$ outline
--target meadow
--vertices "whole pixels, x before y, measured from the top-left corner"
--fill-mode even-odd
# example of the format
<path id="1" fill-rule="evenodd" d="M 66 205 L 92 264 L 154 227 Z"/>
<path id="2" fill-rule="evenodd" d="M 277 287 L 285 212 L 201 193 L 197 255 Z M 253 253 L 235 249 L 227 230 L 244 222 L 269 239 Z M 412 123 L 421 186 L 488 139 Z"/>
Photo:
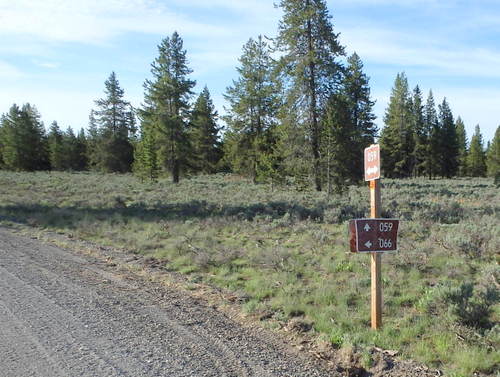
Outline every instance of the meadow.
<path id="1" fill-rule="evenodd" d="M 106 175 L 94 173 L 20 173 L 0 171 L 0 225 L 9 226 L 19 224 L 59 232 L 157 259 L 167 269 L 185 274 L 190 282 L 201 282 L 235 292 L 243 311 L 272 327 L 299 321 L 301 329 L 339 349 L 351 348 L 360 354 L 364 366 L 368 368 L 373 363 L 369 350 L 372 346 L 396 351 L 404 358 L 414 359 L 443 370 L 450 376 L 469 376 L 475 373 L 490 375 L 498 374 L 500 334 L 500 266 L 500 192 L 491 179 L 426 180 L 422 179 L 383 180 L 382 199 L 382 217 L 401 218 L 399 252 L 382 255 L 382 274 L 384 305 L 384 327 L 379 331 L 370 330 L 370 255 L 348 253 L 347 220 L 369 216 L 369 194 L 367 185 L 352 186 L 344 196 L 327 197 L 325 193 L 254 184 L 242 177 L 227 174 L 191 177 L 175 185 L 165 178 L 155 182 L 143 182 L 130 175 Z"/>

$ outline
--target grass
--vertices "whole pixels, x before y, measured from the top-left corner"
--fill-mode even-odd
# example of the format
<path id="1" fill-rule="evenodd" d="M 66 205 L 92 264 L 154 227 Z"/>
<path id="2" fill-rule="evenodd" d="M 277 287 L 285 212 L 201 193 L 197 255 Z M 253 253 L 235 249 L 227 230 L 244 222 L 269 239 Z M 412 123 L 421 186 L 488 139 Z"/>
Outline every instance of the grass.
<path id="1" fill-rule="evenodd" d="M 497 352 L 500 338 L 499 305 L 500 196 L 492 181 L 487 179 L 433 180 L 384 180 L 382 195 L 383 216 L 401 218 L 400 252 L 383 255 L 384 328 L 377 332 L 369 330 L 370 275 L 368 255 L 347 254 L 347 219 L 369 216 L 368 187 L 351 187 L 344 197 L 327 198 L 325 194 L 284 188 L 273 191 L 266 185 L 253 185 L 245 179 L 232 175 L 202 176 L 184 180 L 176 186 L 165 180 L 154 183 L 142 183 L 130 175 L 103 175 L 91 173 L 17 173 L 1 171 L 0 176 L 0 221 L 4 224 L 18 223 L 61 232 L 159 259 L 164 262 L 166 268 L 189 275 L 192 281 L 201 281 L 236 292 L 242 299 L 242 310 L 259 318 L 271 318 L 273 323 L 285 324 L 297 317 L 310 324 L 317 337 L 331 342 L 334 347 L 358 350 L 369 366 L 368 351 L 372 346 L 399 351 L 404 357 L 416 359 L 458 377 L 475 373 L 494 374 L 500 360 Z"/>

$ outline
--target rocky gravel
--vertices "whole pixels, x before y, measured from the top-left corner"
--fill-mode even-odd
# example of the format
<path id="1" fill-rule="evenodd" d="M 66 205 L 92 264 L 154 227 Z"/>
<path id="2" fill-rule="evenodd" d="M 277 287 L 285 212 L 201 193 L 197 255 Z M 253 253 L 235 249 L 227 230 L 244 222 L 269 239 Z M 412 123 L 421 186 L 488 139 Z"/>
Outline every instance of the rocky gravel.
<path id="1" fill-rule="evenodd" d="M 340 374 L 309 357 L 294 350 L 278 337 L 269 332 L 238 323 L 203 300 L 188 294 L 184 291 L 151 283 L 98 258 L 50 245 L 0 228 L 0 375 L 4 377 L 42 376 L 47 377 L 106 376 L 171 376 L 334 376 Z"/>

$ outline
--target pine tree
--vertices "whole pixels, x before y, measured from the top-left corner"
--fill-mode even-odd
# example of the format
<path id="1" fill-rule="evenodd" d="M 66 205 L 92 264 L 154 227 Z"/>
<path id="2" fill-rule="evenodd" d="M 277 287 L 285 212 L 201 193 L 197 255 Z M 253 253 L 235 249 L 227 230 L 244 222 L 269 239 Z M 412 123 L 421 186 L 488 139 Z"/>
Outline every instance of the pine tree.
<path id="1" fill-rule="evenodd" d="M 87 146 L 88 145 L 87 140 L 83 127 L 79 132 L 77 137 L 76 154 L 76 170 L 83 171 L 88 169 Z"/>
<path id="2" fill-rule="evenodd" d="M 265 151 L 259 155 L 257 167 L 257 176 L 263 181 L 270 182 L 272 191 L 276 184 L 282 184 L 285 179 L 285 172 L 283 162 L 283 156 L 278 143 L 279 139 L 278 128 L 272 128 L 265 133 L 264 138 L 260 138 L 261 145 L 258 146 L 258 150 Z"/>
<path id="3" fill-rule="evenodd" d="M 134 157 L 133 170 L 134 174 L 141 178 L 141 180 L 150 179 L 148 180 L 154 181 L 159 177 L 159 170 L 153 133 L 151 128 L 145 126 L 145 123 L 142 123 L 142 128 L 141 137 L 134 150 Z"/>
<path id="4" fill-rule="evenodd" d="M 270 48 L 260 35 L 257 40 L 251 38 L 243 47 L 243 53 L 239 60 L 241 65 L 237 69 L 239 76 L 238 80 L 233 81 L 233 85 L 226 89 L 225 97 L 229 104 L 225 120 L 228 126 L 227 135 L 225 139 L 225 147 L 228 159 L 234 171 L 251 176 L 255 184 L 259 178 L 258 174 L 262 169 L 260 163 L 268 159 L 268 155 L 273 154 L 273 145 L 269 145 L 263 141 L 274 139 L 269 137 L 269 133 L 272 133 L 277 121 L 279 85 L 273 76 L 273 62 L 270 56 Z"/>
<path id="5" fill-rule="evenodd" d="M 467 163 L 469 175 L 473 177 L 482 177 L 486 176 L 486 157 L 484 149 L 483 139 L 481 134 L 479 125 L 476 125 L 475 132 L 471 138 L 470 147 L 468 155 L 468 159 Z"/>
<path id="6" fill-rule="evenodd" d="M 455 124 L 452 113 L 446 98 L 444 98 L 442 103 L 439 107 L 439 119 L 441 135 L 440 145 L 441 176 L 450 178 L 456 175 L 458 171 L 459 163 L 458 159 L 459 157 L 459 147 Z"/>
<path id="7" fill-rule="evenodd" d="M 414 135 L 414 151 L 413 158 L 414 160 L 412 164 L 414 168 L 413 176 L 420 176 L 428 174 L 428 162 L 427 164 L 429 145 L 429 130 L 426 125 L 424 113 L 424 107 L 422 93 L 418 85 L 417 85 L 413 91 L 412 110 L 412 115 Z"/>
<path id="8" fill-rule="evenodd" d="M 1 119 L 2 159 L 6 169 L 19 171 L 49 170 L 50 166 L 49 155 L 46 135 L 44 126 L 40 119 L 40 115 L 35 107 L 27 103 L 20 108 L 14 104 L 10 109 L 8 113 L 3 115 Z"/>
<path id="9" fill-rule="evenodd" d="M 349 167 L 348 180 L 353 183 L 361 180 L 363 176 L 364 148 L 373 143 L 378 130 L 374 123 L 376 117 L 373 113 L 373 107 L 375 102 L 371 100 L 370 95 L 369 79 L 363 71 L 363 63 L 357 54 L 353 53 L 347 60 L 347 64 L 340 88 L 342 92 L 349 116 L 348 121 L 352 128 L 351 138 L 346 140 L 339 140 L 336 142 L 343 142 L 352 152 L 352 157 L 350 162 L 345 161 Z M 342 99 L 338 105 L 342 105 Z"/>
<path id="10" fill-rule="evenodd" d="M 64 150 L 63 139 L 63 134 L 58 125 L 56 121 L 53 121 L 50 127 L 48 137 L 49 155 L 51 170 L 56 170 L 60 171 L 65 170 L 65 158 L 67 158 Z"/>
<path id="11" fill-rule="evenodd" d="M 133 161 L 133 148 L 130 141 L 130 137 L 135 133 L 135 117 L 130 103 L 124 100 L 124 90 L 121 88 L 114 72 L 113 71 L 105 83 L 105 98 L 96 100 L 97 110 L 92 110 L 90 116 L 89 133 L 91 137 L 90 146 L 91 144 L 90 153 L 91 165 L 98 170 L 106 172 L 127 172 L 131 170 L 131 165 Z"/>
<path id="12" fill-rule="evenodd" d="M 89 116 L 89 124 L 87 130 L 88 136 L 86 139 L 86 157 L 88 164 L 88 168 L 91 170 L 99 170 L 97 164 L 99 160 L 97 157 L 99 153 L 99 146 L 100 138 L 99 131 L 95 114 L 95 110 L 91 109 Z"/>
<path id="13" fill-rule="evenodd" d="M 356 142 L 357 131 L 353 122 L 351 110 L 349 104 L 349 98 L 344 94 L 339 93 L 332 95 L 327 106 L 322 136 L 322 146 L 321 151 L 325 161 L 326 169 L 327 194 L 330 195 L 333 190 L 337 193 L 341 193 L 346 189 L 348 184 L 358 180 L 361 175 L 360 173 L 357 178 L 353 174 L 352 162 L 356 160 L 356 155 L 361 153 L 356 149 L 357 145 L 352 143 Z"/>
<path id="14" fill-rule="evenodd" d="M 87 169 L 87 162 L 88 164 L 86 148 L 87 143 L 83 128 L 80 131 L 77 137 L 70 126 L 64 133 L 60 128 L 55 120 L 51 125 L 48 136 L 48 142 L 50 162 L 52 170 L 57 170 L 61 171 L 66 170 L 81 171 Z"/>
<path id="15" fill-rule="evenodd" d="M 87 169 L 87 163 L 88 163 L 86 150 L 87 144 L 85 134 L 82 128 L 77 136 L 70 126 L 66 131 L 63 136 L 63 145 L 66 157 L 65 162 L 65 169 L 75 171 L 82 171 Z"/>
<path id="16" fill-rule="evenodd" d="M 64 152 L 66 156 L 65 163 L 65 170 L 77 170 L 73 168 L 76 164 L 76 149 L 77 139 L 75 133 L 70 125 L 64 133 L 63 138 L 63 142 Z"/>
<path id="17" fill-rule="evenodd" d="M 280 64 L 285 75 L 289 82 L 286 109 L 288 113 L 286 117 L 290 122 L 286 131 L 292 136 L 288 139 L 310 146 L 310 154 L 304 152 L 301 158 L 310 161 L 311 172 L 313 176 L 316 190 L 321 192 L 322 186 L 321 157 L 320 153 L 321 143 L 320 137 L 322 127 L 321 120 L 328 100 L 333 93 L 340 80 L 341 67 L 337 59 L 345 53 L 338 40 L 338 34 L 334 34 L 325 0 L 282 0 L 278 3 L 284 13 L 279 25 L 279 33 L 276 41 L 278 49 L 283 53 Z M 299 134 L 304 134 L 305 139 L 294 140 Z M 303 130 L 297 130 L 297 126 Z"/>
<path id="18" fill-rule="evenodd" d="M 186 52 L 183 48 L 183 42 L 178 33 L 174 32 L 171 37 L 165 38 L 158 47 L 159 55 L 152 64 L 151 72 L 154 80 L 146 80 L 144 85 L 145 91 L 145 104 L 140 112 L 142 122 L 141 127 L 143 132 L 148 129 L 146 133 L 151 132 L 150 136 L 154 139 L 154 151 L 159 165 L 170 171 L 174 183 L 179 182 L 181 171 L 186 170 L 189 166 L 192 151 L 189 143 L 187 122 L 189 110 L 189 102 L 195 82 L 187 77 L 192 72 L 187 63 Z"/>
<path id="19" fill-rule="evenodd" d="M 412 124 L 412 102 L 405 73 L 400 73 L 396 77 L 389 104 L 384 117 L 385 127 L 382 129 L 380 141 L 381 151 L 381 158 L 383 161 L 383 172 L 386 177 L 407 177 L 411 175 L 412 171 L 412 164 L 413 146 L 414 138 Z"/>
<path id="20" fill-rule="evenodd" d="M 496 182 L 500 182 L 500 126 L 498 126 L 495 133 L 494 137 L 489 146 L 487 156 L 487 172 L 489 177 L 494 177 Z"/>
<path id="21" fill-rule="evenodd" d="M 208 88 L 205 86 L 196 101 L 190 117 L 190 135 L 192 142 L 192 147 L 194 154 L 194 167 L 196 171 L 200 171 L 207 174 L 216 172 L 218 163 L 222 156 L 221 143 L 219 139 L 219 134 L 220 128 L 217 124 L 218 115 L 213 104 Z"/>
<path id="22" fill-rule="evenodd" d="M 358 183 L 363 177 L 363 149 L 373 143 L 377 130 L 373 122 L 375 118 L 372 111 L 374 103 L 370 98 L 370 90 L 367 76 L 362 72 L 363 65 L 358 55 L 355 53 L 347 59 L 348 64 L 345 69 L 341 83 L 336 93 L 331 95 L 327 105 L 324 117 L 322 121 L 321 145 L 320 149 L 323 163 L 323 170 L 327 185 L 328 195 L 334 190 L 338 193 L 344 191 L 348 184 Z"/>
<path id="23" fill-rule="evenodd" d="M 456 121 L 455 125 L 456 129 L 458 149 L 458 175 L 462 177 L 467 175 L 467 150 L 468 150 L 466 133 L 465 126 L 460 116 L 459 116 Z"/>
<path id="24" fill-rule="evenodd" d="M 440 173 L 441 155 L 441 131 L 433 95 L 432 91 L 429 91 L 428 97 L 426 103 L 424 110 L 425 120 L 425 126 L 429 134 L 429 140 L 428 157 L 426 163 L 427 169 L 426 169 L 430 179 L 431 179 Z"/>

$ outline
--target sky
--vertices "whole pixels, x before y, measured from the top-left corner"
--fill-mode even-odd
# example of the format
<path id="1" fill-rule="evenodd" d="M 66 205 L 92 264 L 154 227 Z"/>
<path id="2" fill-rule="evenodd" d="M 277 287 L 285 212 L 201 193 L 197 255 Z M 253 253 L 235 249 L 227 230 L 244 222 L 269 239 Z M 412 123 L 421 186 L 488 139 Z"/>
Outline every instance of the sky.
<path id="1" fill-rule="evenodd" d="M 150 64 L 158 54 L 157 45 L 176 30 L 183 39 L 193 79 L 197 81 L 196 92 L 200 92 L 205 85 L 209 88 L 217 110 L 223 115 L 225 103 L 223 94 L 237 77 L 236 69 L 243 44 L 261 34 L 271 38 L 276 36 L 281 10 L 274 7 L 272 0 L 0 0 L 0 113 L 6 113 L 12 104 L 32 103 L 37 107 L 47 127 L 55 119 L 63 129 L 70 125 L 75 130 L 88 126 L 88 116 L 95 100 L 103 97 L 104 82 L 114 70 L 127 99 L 137 108 L 143 102 L 143 81 L 150 77 Z M 333 26 L 348 54 L 356 52 L 364 62 L 364 71 L 369 76 L 378 127 L 383 127 L 383 117 L 397 72 L 406 72 L 411 89 L 418 84 L 425 95 L 432 89 L 436 102 L 440 103 L 446 97 L 455 116 L 464 119 L 469 140 L 474 130 L 475 124 L 479 124 L 485 141 L 491 140 L 500 121 L 500 0 L 327 0 Z"/>

